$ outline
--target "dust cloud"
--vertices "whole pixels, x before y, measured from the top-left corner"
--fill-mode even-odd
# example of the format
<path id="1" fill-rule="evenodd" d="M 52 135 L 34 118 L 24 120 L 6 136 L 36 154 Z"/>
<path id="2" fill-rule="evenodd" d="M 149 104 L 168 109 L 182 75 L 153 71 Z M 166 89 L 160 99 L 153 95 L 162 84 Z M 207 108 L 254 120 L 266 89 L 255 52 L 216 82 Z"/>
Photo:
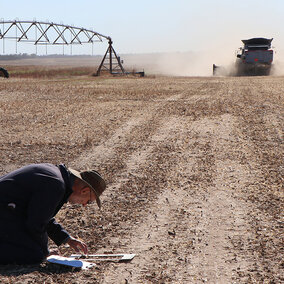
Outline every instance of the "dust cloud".
<path id="1" fill-rule="evenodd" d="M 230 54 L 225 54 L 221 52 L 210 50 L 212 51 L 188 52 L 164 53 L 151 54 L 137 55 L 126 55 L 122 56 L 125 60 L 125 67 L 129 69 L 142 69 L 148 74 L 156 74 L 176 76 L 212 76 L 213 72 L 213 64 L 217 65 L 222 67 L 226 74 L 230 74 L 233 67 L 235 58 L 234 53 Z"/>
<path id="2" fill-rule="evenodd" d="M 284 50 L 282 51 L 276 51 L 274 55 L 274 60 L 271 71 L 271 75 L 274 76 L 284 76 Z"/>
<path id="3" fill-rule="evenodd" d="M 160 59 L 159 66 L 166 74 L 184 76 L 211 76 L 213 73 L 213 64 L 218 66 L 222 66 L 224 69 L 229 70 L 231 65 L 233 62 L 233 55 L 232 57 L 218 54 L 218 52 L 206 51 L 201 52 L 196 52 L 185 54 L 180 54 L 168 56 Z"/>

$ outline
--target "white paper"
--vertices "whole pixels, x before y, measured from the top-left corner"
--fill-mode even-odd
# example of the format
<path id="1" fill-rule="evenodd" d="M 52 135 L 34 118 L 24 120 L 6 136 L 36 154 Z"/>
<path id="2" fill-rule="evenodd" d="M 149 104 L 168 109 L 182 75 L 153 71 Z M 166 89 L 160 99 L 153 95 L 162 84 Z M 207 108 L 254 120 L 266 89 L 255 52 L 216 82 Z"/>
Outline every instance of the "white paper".
<path id="1" fill-rule="evenodd" d="M 95 264 L 80 260 L 77 260 L 73 258 L 60 256 L 58 255 L 52 255 L 47 258 L 47 260 L 48 262 L 57 264 L 62 265 L 74 267 L 83 269 L 87 269 L 92 267 L 96 265 Z"/>

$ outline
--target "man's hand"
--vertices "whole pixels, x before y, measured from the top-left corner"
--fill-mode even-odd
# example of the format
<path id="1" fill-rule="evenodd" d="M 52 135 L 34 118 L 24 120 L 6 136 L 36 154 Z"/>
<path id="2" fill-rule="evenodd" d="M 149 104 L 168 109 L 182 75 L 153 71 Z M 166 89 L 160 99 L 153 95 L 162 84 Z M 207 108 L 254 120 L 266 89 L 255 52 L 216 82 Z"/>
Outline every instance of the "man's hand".
<path id="1" fill-rule="evenodd" d="M 67 244 L 71 247 L 77 252 L 78 252 L 82 251 L 85 255 L 86 254 L 88 253 L 88 249 L 86 244 L 82 241 L 78 239 L 76 239 L 71 236 L 70 237 L 67 241 Z"/>

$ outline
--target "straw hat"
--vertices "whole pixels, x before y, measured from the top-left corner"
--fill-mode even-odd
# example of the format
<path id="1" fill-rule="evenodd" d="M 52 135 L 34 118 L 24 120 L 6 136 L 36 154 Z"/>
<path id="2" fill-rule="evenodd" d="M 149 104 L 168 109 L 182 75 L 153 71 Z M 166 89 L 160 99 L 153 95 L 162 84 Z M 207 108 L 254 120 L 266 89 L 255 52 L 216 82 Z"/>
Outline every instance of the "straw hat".
<path id="1" fill-rule="evenodd" d="M 73 174 L 76 177 L 82 180 L 86 185 L 92 189 L 96 197 L 96 201 L 99 208 L 101 208 L 101 202 L 99 198 L 100 196 L 106 188 L 106 184 L 104 180 L 98 172 L 94 170 L 88 170 L 79 172 L 79 171 L 69 168 L 68 169 L 72 175 Z"/>

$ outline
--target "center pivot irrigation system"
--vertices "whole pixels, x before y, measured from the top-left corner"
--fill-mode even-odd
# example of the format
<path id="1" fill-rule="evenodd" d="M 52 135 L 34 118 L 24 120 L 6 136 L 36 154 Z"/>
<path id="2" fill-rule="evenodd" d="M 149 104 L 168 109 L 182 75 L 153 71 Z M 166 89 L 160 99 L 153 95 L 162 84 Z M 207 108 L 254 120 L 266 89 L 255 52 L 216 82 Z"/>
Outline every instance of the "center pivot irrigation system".
<path id="1" fill-rule="evenodd" d="M 29 21 L 18 21 L 20 20 L 8 21 L 0 20 L 0 40 L 3 40 L 3 53 L 5 53 L 5 39 L 12 39 L 16 40 L 16 52 L 17 50 L 17 42 L 28 42 L 32 43 L 37 47 L 39 45 L 68 45 L 72 45 L 92 44 L 106 40 L 108 41 L 108 48 L 97 70 L 97 75 L 100 75 L 101 71 L 106 71 L 112 74 L 127 74 L 122 65 L 120 58 L 116 53 L 112 45 L 113 43 L 111 37 L 101 34 L 90 29 L 81 28 L 68 25 L 47 22 Z M 143 76 L 142 72 L 136 72 Z"/>

